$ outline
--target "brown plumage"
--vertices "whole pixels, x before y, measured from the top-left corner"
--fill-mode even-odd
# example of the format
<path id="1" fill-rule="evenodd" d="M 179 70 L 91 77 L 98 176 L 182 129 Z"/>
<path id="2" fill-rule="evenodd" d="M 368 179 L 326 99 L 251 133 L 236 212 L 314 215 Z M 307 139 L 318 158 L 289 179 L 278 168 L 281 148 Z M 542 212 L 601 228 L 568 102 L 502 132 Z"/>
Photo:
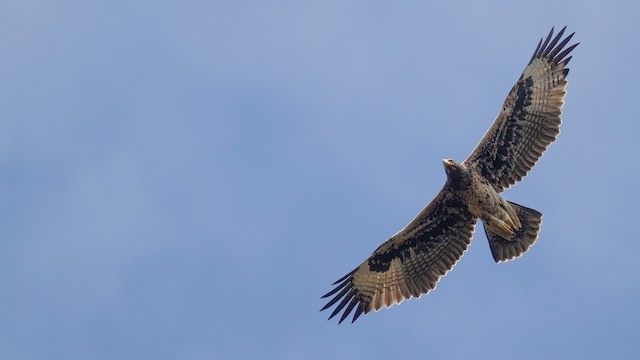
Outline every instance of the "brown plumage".
<path id="1" fill-rule="evenodd" d="M 360 316 L 426 293 L 435 288 L 439 278 L 451 270 L 469 245 L 478 217 L 482 220 L 494 260 L 498 262 L 512 259 L 524 254 L 537 239 L 542 215 L 536 211 L 502 199 L 499 193 L 522 179 L 542 155 L 559 133 L 561 109 L 564 103 L 570 53 L 578 44 L 565 47 L 574 34 L 562 39 L 565 27 L 554 38 L 552 29 L 544 41 L 541 39 L 526 68 L 508 95 L 495 121 L 468 158 L 461 165 L 452 160 L 443 160 L 448 180 L 435 198 L 404 228 L 385 242 L 361 265 L 334 283 L 336 287 L 322 298 L 332 297 L 322 310 L 337 304 L 329 319 L 342 312 L 340 323 L 355 309 L 352 322 Z"/>

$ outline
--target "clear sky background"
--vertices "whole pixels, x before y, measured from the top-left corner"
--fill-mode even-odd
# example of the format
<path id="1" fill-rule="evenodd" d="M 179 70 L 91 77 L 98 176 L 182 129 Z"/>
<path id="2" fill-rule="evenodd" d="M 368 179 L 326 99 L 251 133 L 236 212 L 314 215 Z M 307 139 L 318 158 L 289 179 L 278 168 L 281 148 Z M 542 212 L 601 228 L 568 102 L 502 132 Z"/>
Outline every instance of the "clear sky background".
<path id="1" fill-rule="evenodd" d="M 256 1 L 0 1 L 0 359 L 266 359 L 412 358 L 447 359 L 637 358 L 640 353 L 640 273 L 638 227 L 640 131 L 638 110 L 640 9 L 637 2 L 557 1 L 500 2 Z M 574 50 L 561 134 L 526 180 L 504 193 L 505 198 L 542 211 L 545 218 L 538 243 L 524 257 L 506 264 L 494 264 L 483 231 L 479 230 L 462 260 L 429 295 L 339 326 L 319 311 L 331 283 L 362 262 L 383 241 L 407 224 L 445 183 L 441 158 L 464 159 L 486 131 L 539 41 L 554 25 L 574 31 L 581 45 Z"/>

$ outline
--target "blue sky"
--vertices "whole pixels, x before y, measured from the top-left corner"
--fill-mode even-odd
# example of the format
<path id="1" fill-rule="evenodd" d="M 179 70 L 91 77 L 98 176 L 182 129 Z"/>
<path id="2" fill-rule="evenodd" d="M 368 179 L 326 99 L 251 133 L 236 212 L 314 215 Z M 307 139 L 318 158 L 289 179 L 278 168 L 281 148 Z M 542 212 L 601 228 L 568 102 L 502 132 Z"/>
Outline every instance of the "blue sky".
<path id="1" fill-rule="evenodd" d="M 636 228 L 640 195 L 638 103 L 640 10 L 636 2 L 548 1 L 509 3 L 328 1 L 324 2 L 194 1 L 125 2 L 39 1 L 0 2 L 0 233 L 2 237 L 0 256 L 0 359 L 298 359 L 415 357 L 458 359 L 637 358 L 640 291 L 640 246 Z M 560 136 L 529 176 L 504 194 L 507 199 L 537 209 L 545 215 L 538 244 L 522 258 L 506 264 L 494 264 L 483 232 L 479 230 L 462 260 L 429 295 L 340 326 L 319 311 L 331 283 L 359 264 L 382 242 L 410 221 L 445 183 L 441 158 L 464 159 L 483 135 L 538 42 L 553 27 L 567 26 L 581 44 L 574 52 Z"/>

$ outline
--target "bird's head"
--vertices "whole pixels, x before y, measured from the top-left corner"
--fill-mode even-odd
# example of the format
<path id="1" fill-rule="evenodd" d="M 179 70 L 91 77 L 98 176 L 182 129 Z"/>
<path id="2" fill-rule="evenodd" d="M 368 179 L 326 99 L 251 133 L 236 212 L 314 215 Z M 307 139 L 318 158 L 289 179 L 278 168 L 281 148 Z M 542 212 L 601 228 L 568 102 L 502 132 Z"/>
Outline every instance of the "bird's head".
<path id="1" fill-rule="evenodd" d="M 443 159 L 442 161 L 447 175 L 456 174 L 454 173 L 459 172 L 462 170 L 460 164 L 458 164 L 455 160 L 451 159 Z"/>
<path id="2" fill-rule="evenodd" d="M 444 159 L 443 163 L 448 180 L 447 180 L 452 186 L 459 187 L 464 186 L 470 183 L 471 177 L 467 168 L 459 164 L 453 159 Z"/>

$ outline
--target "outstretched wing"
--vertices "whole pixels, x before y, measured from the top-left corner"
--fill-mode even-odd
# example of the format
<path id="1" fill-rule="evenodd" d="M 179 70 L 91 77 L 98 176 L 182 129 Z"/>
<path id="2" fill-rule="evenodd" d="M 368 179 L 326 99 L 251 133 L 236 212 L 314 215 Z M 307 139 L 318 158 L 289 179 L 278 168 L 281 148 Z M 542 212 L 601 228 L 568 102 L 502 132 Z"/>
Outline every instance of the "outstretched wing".
<path id="1" fill-rule="evenodd" d="M 330 316 L 329 320 L 345 309 L 340 319 L 340 323 L 355 309 L 352 322 L 363 314 L 399 303 L 412 297 L 419 297 L 435 288 L 439 278 L 447 273 L 461 257 L 471 240 L 476 220 L 466 207 L 466 202 L 445 186 L 414 220 L 398 233 L 385 242 L 365 261 L 358 267 L 333 284 L 337 286 L 322 298 L 334 296 L 321 310 L 325 310 L 340 301 Z"/>
<path id="2" fill-rule="evenodd" d="M 574 34 L 571 34 L 560 42 L 566 26 L 553 38 L 553 28 L 543 43 L 541 39 L 528 65 L 508 95 L 495 121 L 474 150 L 464 163 L 471 167 L 475 167 L 494 187 L 499 192 L 521 180 L 534 165 L 549 145 L 554 141 L 559 132 L 561 111 L 566 93 L 565 89 L 567 82 L 566 77 L 569 71 L 567 66 L 572 56 L 566 57 L 579 43 L 565 47 Z"/>

